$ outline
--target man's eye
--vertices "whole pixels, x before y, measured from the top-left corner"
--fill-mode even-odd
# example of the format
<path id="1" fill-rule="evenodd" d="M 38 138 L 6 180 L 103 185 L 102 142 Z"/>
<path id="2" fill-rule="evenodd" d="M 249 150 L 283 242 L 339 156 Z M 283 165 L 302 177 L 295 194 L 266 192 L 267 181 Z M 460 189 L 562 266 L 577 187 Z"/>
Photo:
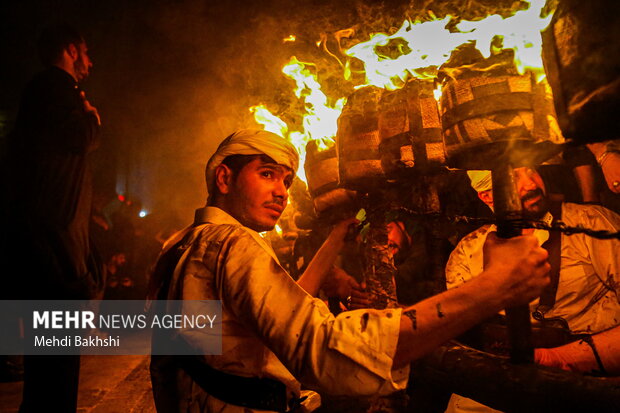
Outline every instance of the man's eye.
<path id="1" fill-rule="evenodd" d="M 273 171 L 264 171 L 260 174 L 264 177 L 267 178 L 272 178 L 274 175 Z"/>

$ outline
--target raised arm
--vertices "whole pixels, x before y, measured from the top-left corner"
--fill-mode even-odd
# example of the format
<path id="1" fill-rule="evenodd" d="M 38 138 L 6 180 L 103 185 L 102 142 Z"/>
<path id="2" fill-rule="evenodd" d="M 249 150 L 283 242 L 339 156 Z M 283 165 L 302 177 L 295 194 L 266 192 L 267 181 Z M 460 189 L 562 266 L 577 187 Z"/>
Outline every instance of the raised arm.
<path id="1" fill-rule="evenodd" d="M 344 245 L 346 235 L 350 225 L 360 222 L 354 218 L 351 218 L 340 222 L 334 226 L 328 237 L 317 252 L 298 281 L 298 285 L 302 287 L 307 292 L 313 296 L 316 296 L 327 275 L 330 271 L 340 251 Z"/>

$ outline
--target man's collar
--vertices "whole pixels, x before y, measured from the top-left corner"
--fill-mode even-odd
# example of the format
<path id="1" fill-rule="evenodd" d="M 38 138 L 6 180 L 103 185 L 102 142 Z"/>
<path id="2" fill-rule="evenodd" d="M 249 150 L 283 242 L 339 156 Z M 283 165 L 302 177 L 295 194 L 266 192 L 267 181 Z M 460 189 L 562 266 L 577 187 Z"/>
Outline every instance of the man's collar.
<path id="1" fill-rule="evenodd" d="M 74 74 L 67 70 L 67 68 L 59 64 L 54 64 L 50 67 L 57 69 L 57 70 L 62 72 L 67 76 L 70 78 L 73 83 L 78 84 L 78 82 Z"/>
<path id="2" fill-rule="evenodd" d="M 242 224 L 226 212 L 218 207 L 211 206 L 207 206 L 196 210 L 194 224 L 198 225 L 206 223 L 223 224 L 228 224 L 238 226 L 243 226 Z"/>
<path id="3" fill-rule="evenodd" d="M 62 78 L 64 82 L 65 81 L 73 86 L 78 87 L 78 83 L 72 75 L 62 68 L 58 66 L 54 65 L 51 65 L 46 68 L 45 72 L 49 73 L 53 73 L 54 76 Z"/>
<path id="4" fill-rule="evenodd" d="M 196 226 L 208 223 L 219 225 L 232 225 L 241 227 L 249 233 L 269 254 L 279 265 L 279 261 L 270 244 L 257 232 L 249 227 L 243 226 L 240 222 L 223 210 L 217 207 L 212 206 L 208 206 L 196 210 L 194 224 Z"/>

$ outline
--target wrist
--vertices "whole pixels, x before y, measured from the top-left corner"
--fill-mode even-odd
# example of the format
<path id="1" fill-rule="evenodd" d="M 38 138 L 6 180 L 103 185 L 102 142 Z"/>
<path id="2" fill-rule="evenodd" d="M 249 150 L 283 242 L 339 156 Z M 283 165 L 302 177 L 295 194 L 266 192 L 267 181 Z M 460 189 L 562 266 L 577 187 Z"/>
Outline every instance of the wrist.
<path id="1" fill-rule="evenodd" d="M 603 375 L 607 375 L 607 372 L 604 366 L 593 338 L 591 335 L 584 335 L 582 338 L 582 342 L 586 343 L 590 347 L 593 356 L 596 361 L 598 368 L 597 370 L 592 369 L 593 372 Z"/>
<path id="2" fill-rule="evenodd" d="M 491 270 L 484 270 L 479 276 L 459 286 L 459 290 L 471 290 L 470 300 L 480 303 L 489 314 L 490 316 L 509 306 L 511 295 L 501 288 L 499 283 L 497 283 L 495 273 Z"/>
<path id="3" fill-rule="evenodd" d="M 330 235 L 326 240 L 323 245 L 327 246 L 330 248 L 335 248 L 339 253 L 340 249 L 344 246 L 345 240 L 344 242 L 344 237 L 334 235 L 334 236 Z"/>

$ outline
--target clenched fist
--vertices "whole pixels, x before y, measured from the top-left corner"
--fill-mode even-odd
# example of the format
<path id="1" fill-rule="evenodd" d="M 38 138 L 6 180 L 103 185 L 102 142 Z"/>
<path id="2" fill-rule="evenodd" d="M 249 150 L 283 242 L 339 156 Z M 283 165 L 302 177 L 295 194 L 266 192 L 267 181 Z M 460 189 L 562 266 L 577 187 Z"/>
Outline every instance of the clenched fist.
<path id="1" fill-rule="evenodd" d="M 550 266 L 547 260 L 548 255 L 547 251 L 539 246 L 536 238 L 532 236 L 521 236 L 508 239 L 499 238 L 495 232 L 489 234 L 485 243 L 483 252 L 484 256 L 484 271 L 489 287 L 497 289 L 499 296 L 504 302 L 504 308 L 522 304 L 526 304 L 540 295 L 543 290 L 550 282 L 549 276 Z"/>

